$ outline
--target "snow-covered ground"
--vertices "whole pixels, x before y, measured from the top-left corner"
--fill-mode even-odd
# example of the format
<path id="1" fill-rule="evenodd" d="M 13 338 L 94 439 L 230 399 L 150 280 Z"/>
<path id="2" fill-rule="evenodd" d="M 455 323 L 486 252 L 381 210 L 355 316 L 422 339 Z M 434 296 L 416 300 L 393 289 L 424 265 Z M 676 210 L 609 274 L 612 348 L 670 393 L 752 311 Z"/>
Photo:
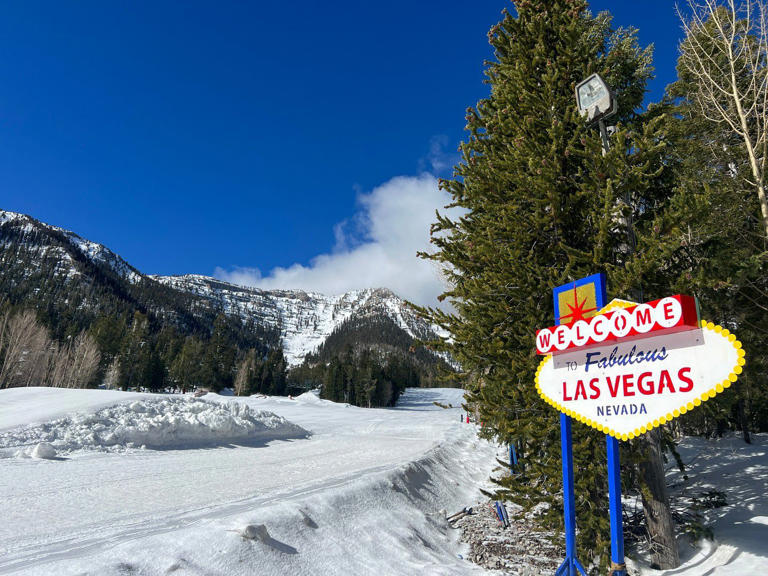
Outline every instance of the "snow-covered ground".
<path id="1" fill-rule="evenodd" d="M 714 490 L 720 491 L 725 495 L 726 506 L 702 510 L 705 523 L 714 530 L 714 540 L 703 540 L 692 547 L 681 537 L 681 567 L 673 570 L 660 571 L 638 566 L 641 576 L 734 576 L 768 574 L 768 434 L 753 435 L 751 446 L 745 444 L 741 437 L 733 436 L 716 440 L 707 440 L 700 438 L 684 438 L 678 448 L 687 469 L 690 480 L 684 480 L 674 464 L 670 464 L 668 483 L 673 486 L 673 494 L 679 498 L 701 497 L 704 493 Z"/>
<path id="2" fill-rule="evenodd" d="M 362 409 L 324 401 L 309 393 L 296 399 L 256 397 L 243 399 L 212 395 L 199 399 L 116 392 L 31 388 L 0 390 L 0 574 L 63 575 L 325 575 L 448 575 L 489 574 L 458 556 L 465 553 L 444 515 L 485 499 L 479 492 L 495 464 L 495 447 L 477 438 L 475 426 L 459 422 L 461 391 L 445 389 L 408 390 L 395 410 Z M 724 576 L 740 574 L 768 574 L 768 435 L 758 435 L 750 447 L 736 437 L 715 441 L 686 438 L 680 446 L 691 480 L 685 482 L 671 469 L 670 482 L 687 497 L 714 489 L 724 491 L 728 505 L 703 512 L 715 531 L 715 540 L 683 547 L 684 566 L 664 573 L 628 563 L 643 576 Z M 434 402 L 454 405 L 450 410 L 438 407 Z"/>
<path id="3" fill-rule="evenodd" d="M 441 508 L 453 511 L 475 501 L 493 463 L 494 447 L 477 439 L 474 426 L 460 423 L 461 390 L 408 390 L 397 409 L 370 410 L 322 401 L 310 393 L 297 398 L 237 398 L 209 395 L 201 401 L 115 392 L 31 388 L 0 391 L 0 503 L 0 574 L 217 574 L 480 574 L 484 571 L 459 558 L 458 534 L 447 526 Z M 149 427 L 169 439 L 168 429 L 187 430 L 182 440 L 161 443 L 161 449 L 137 448 Z M 260 427 L 260 444 L 246 442 L 231 430 L 276 421 L 274 440 Z M 28 457 L 40 442 L 48 442 L 58 454 L 52 459 Z M 208 432 L 188 433 L 194 414 L 207 414 L 198 424 Z M 156 402 L 161 401 L 172 416 L 164 420 Z M 101 428 L 98 434 L 88 436 L 86 422 Z M 456 407 L 443 410 L 435 401 Z"/>

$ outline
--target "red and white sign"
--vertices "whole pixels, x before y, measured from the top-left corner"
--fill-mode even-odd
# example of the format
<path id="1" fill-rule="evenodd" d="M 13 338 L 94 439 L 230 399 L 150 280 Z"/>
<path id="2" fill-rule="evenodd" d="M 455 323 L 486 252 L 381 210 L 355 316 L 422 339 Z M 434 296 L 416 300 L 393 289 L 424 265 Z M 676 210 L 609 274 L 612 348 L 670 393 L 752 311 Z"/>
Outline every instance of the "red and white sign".
<path id="1" fill-rule="evenodd" d="M 544 357 L 537 370 L 536 385 L 539 394 L 556 409 L 605 433 L 624 440 L 631 439 L 692 409 L 730 386 L 741 372 L 746 359 L 741 343 L 729 331 L 711 323 L 701 322 L 701 328 L 674 331 L 686 322 L 685 297 L 674 296 L 671 300 L 666 298 L 646 305 L 641 305 L 607 314 L 598 326 L 606 327 L 606 341 L 613 334 L 613 342 L 573 349 L 563 346 L 564 351 Z M 633 330 L 640 334 L 654 332 L 660 325 L 664 331 L 642 338 L 631 338 Z M 649 325 L 643 312 L 643 323 L 639 325 L 640 314 L 639 309 L 646 312 L 655 321 Z M 625 318 L 628 328 L 619 330 L 622 325 L 611 319 L 617 317 Z M 613 332 L 608 331 L 611 326 L 617 327 Z"/>
<path id="2" fill-rule="evenodd" d="M 537 354 L 559 354 L 571 349 L 613 343 L 636 337 L 647 337 L 657 332 L 671 333 L 686 330 L 690 330 L 698 327 L 698 316 L 695 298 L 683 295 L 675 295 L 647 303 L 633 305 L 595 316 L 586 320 L 579 320 L 571 324 L 563 324 L 539 330 L 536 337 Z"/>

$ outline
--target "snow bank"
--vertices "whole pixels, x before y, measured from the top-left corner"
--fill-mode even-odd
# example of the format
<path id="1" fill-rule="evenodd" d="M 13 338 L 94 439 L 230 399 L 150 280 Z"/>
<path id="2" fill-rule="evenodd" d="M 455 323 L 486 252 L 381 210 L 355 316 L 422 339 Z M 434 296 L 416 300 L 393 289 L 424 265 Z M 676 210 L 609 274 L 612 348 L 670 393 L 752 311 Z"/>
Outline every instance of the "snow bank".
<path id="1" fill-rule="evenodd" d="M 132 401 L 142 398 L 157 398 L 157 395 L 151 394 L 94 389 L 70 389 L 46 387 L 19 387 L 0 390 L 0 432 L 20 426 L 47 422 L 77 412 L 90 412 L 126 401 Z"/>
<path id="2" fill-rule="evenodd" d="M 7 457 L 13 455 L 49 458 L 79 450 L 90 449 L 114 451 L 139 447 L 167 449 L 187 448 L 235 443 L 263 443 L 271 440 L 307 437 L 308 431 L 271 412 L 254 410 L 241 403 L 220 403 L 190 398 L 172 398 L 150 399 L 143 398 L 133 402 L 120 404 L 102 409 L 94 413 L 76 414 L 41 424 L 12 429 L 0 434 L 0 455 Z"/>

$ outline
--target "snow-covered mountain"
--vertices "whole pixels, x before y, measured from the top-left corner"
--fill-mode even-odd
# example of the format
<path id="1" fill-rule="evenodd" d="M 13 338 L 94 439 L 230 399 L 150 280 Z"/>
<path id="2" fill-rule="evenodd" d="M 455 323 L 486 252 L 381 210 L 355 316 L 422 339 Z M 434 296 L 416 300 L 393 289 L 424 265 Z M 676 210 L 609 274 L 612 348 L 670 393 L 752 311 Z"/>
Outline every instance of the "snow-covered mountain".
<path id="1" fill-rule="evenodd" d="M 0 210 L 0 245 L 8 248 L 16 238 L 24 244 L 27 251 L 31 251 L 40 260 L 59 259 L 59 264 L 54 274 L 66 276 L 76 276 L 82 273 L 76 262 L 79 254 L 93 262 L 106 265 L 122 278 L 132 284 L 138 283 L 143 275 L 119 256 L 104 246 L 85 239 L 71 231 L 44 223 L 24 214 Z M 0 266 L 9 263 L 5 254 L 0 261 Z M 55 237 L 59 242 L 50 242 Z M 73 252 L 70 247 L 75 248 L 77 252 Z"/>
<path id="2" fill-rule="evenodd" d="M 300 364 L 306 355 L 315 350 L 338 328 L 347 320 L 369 317 L 384 316 L 392 320 L 411 337 L 417 339 L 430 339 L 435 337 L 435 329 L 419 317 L 411 307 L 389 290 L 385 288 L 358 290 L 332 296 L 295 290 L 263 290 L 235 285 L 209 277 L 197 275 L 177 276 L 151 276 L 154 280 L 176 289 L 207 298 L 228 314 L 235 314 L 246 320 L 254 318 L 280 331 L 285 355 L 290 365 Z"/>
<path id="3" fill-rule="evenodd" d="M 318 349 L 344 322 L 388 319 L 402 331 L 406 339 L 432 340 L 436 335 L 435 328 L 418 316 L 412 308 L 388 289 L 372 288 L 331 296 L 295 290 L 263 290 L 235 285 L 201 275 L 155 276 L 143 274 L 105 246 L 85 239 L 73 232 L 40 222 L 29 216 L 0 210 L 0 270 L 3 274 L 0 287 L 6 289 L 13 300 L 41 307 L 61 307 L 63 299 L 76 302 L 80 310 L 114 314 L 116 301 L 122 304 L 117 313 L 131 313 L 135 309 L 147 311 L 183 326 L 210 322 L 211 315 L 220 311 L 267 331 L 279 333 L 287 361 L 293 366 L 300 364 L 308 354 Z"/>

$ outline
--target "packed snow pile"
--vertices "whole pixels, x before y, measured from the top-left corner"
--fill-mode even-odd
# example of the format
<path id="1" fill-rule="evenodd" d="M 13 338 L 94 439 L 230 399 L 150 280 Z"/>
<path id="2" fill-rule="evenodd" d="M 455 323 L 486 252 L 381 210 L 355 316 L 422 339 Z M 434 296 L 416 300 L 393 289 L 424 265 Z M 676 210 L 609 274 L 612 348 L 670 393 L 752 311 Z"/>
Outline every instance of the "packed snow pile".
<path id="1" fill-rule="evenodd" d="M 324 404 L 340 404 L 338 403 L 334 403 L 329 400 L 325 400 L 320 398 L 319 394 L 319 390 L 311 390 L 300 395 L 295 398 L 300 403 L 320 406 Z"/>
<path id="2" fill-rule="evenodd" d="M 221 403 L 189 398 L 171 398 L 151 399 L 143 398 L 129 403 L 122 403 L 102 409 L 94 413 L 80 413 L 41 424 L 16 428 L 0 433 L 0 457 L 21 456 L 49 459 L 78 450 L 95 450 L 118 451 L 130 448 L 176 449 L 238 443 L 261 443 L 277 439 L 305 438 L 310 434 L 306 430 L 271 412 L 255 410 L 242 403 Z"/>

